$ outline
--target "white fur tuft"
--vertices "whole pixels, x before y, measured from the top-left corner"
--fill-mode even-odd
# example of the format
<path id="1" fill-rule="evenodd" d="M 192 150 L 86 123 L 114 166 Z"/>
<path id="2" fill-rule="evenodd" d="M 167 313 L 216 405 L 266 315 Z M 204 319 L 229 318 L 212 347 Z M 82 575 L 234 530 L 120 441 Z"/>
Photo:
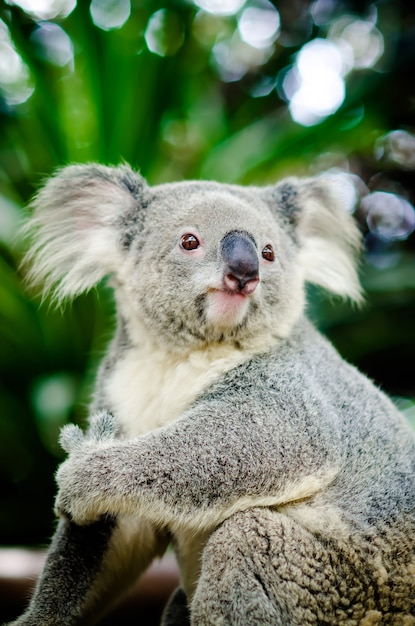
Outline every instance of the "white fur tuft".
<path id="1" fill-rule="evenodd" d="M 358 276 L 358 261 L 361 248 L 361 235 L 351 213 L 352 205 L 357 198 L 357 191 L 354 197 L 350 188 L 351 183 L 345 176 L 329 175 L 306 181 L 301 184 L 299 192 L 302 212 L 299 222 L 298 230 L 301 241 L 300 264 L 304 273 L 304 280 L 322 287 L 335 294 L 359 303 L 363 300 L 361 287 Z"/>
<path id="2" fill-rule="evenodd" d="M 75 165 L 64 168 L 51 178 L 32 201 L 33 213 L 23 230 L 23 234 L 31 239 L 31 246 L 24 260 L 24 264 L 29 266 L 27 278 L 30 284 L 41 284 L 44 295 L 50 291 L 59 303 L 67 297 L 72 297 L 95 286 L 105 276 L 113 272 L 121 261 L 120 253 L 118 220 L 122 214 L 132 209 L 137 201 L 123 181 L 124 176 L 135 176 L 128 167 L 110 168 L 96 165 L 80 166 Z"/>

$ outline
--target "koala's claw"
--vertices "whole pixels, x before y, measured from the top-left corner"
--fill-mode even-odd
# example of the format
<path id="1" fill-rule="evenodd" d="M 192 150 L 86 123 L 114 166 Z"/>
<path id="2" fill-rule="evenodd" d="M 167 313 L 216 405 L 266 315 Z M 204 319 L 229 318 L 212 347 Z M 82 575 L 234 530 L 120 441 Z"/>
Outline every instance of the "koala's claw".
<path id="1" fill-rule="evenodd" d="M 86 435 L 78 426 L 71 424 L 65 425 L 61 431 L 59 441 L 62 448 L 68 453 L 74 452 L 79 449 L 83 443 L 101 442 L 113 440 L 117 432 L 117 425 L 116 418 L 109 412 L 103 411 L 91 417 L 91 425 Z"/>
<path id="2" fill-rule="evenodd" d="M 65 452 L 69 453 L 79 447 L 83 441 L 84 437 L 82 430 L 77 426 L 72 424 L 68 424 L 63 427 L 60 434 L 59 441 L 61 446 Z"/>
<path id="3" fill-rule="evenodd" d="M 95 441 L 108 441 L 114 439 L 117 432 L 117 421 L 114 415 L 106 411 L 99 412 L 91 418 L 91 425 L 87 435 L 88 439 L 91 439 Z"/>

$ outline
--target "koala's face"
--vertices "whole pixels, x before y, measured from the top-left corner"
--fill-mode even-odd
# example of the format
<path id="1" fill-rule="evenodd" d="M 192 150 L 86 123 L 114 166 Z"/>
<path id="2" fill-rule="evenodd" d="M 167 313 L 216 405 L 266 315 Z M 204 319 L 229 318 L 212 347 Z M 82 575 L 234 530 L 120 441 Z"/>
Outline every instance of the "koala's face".
<path id="1" fill-rule="evenodd" d="M 298 251 L 292 239 L 277 222 L 257 190 L 245 190 L 208 183 L 187 183 L 156 187 L 148 198 L 147 214 L 144 228 L 127 252 L 125 265 L 116 275 L 115 289 L 132 319 L 137 315 L 155 338 L 168 344 L 181 345 L 225 340 L 240 341 L 265 332 L 283 333 L 294 322 L 302 308 L 303 280 L 295 258 Z"/>
<path id="2" fill-rule="evenodd" d="M 142 177 L 127 166 L 112 168 L 93 164 L 67 167 L 50 179 L 34 200 L 34 212 L 27 229 L 32 235 L 32 244 L 28 254 L 32 267 L 29 278 L 43 281 L 45 290 L 54 290 L 59 299 L 75 295 L 92 287 L 105 276 L 110 276 L 121 316 L 133 341 L 146 336 L 170 350 L 206 345 L 210 342 L 230 342 L 257 346 L 287 335 L 303 309 L 304 282 L 308 280 L 337 294 L 359 300 L 360 294 L 355 267 L 355 257 L 360 245 L 360 237 L 352 218 L 344 209 L 349 202 L 350 189 L 332 176 L 307 179 L 287 179 L 276 185 L 264 188 L 223 185 L 211 182 L 185 182 L 149 187 Z"/>

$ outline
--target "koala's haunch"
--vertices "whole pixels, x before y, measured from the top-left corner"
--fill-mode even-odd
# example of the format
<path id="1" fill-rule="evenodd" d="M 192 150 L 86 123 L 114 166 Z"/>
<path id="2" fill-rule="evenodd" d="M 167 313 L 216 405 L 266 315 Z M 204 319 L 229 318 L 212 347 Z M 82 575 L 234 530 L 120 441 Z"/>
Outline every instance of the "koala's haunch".
<path id="1" fill-rule="evenodd" d="M 118 326 L 97 376 L 89 428 L 85 434 L 71 425 L 64 428 L 61 441 L 69 456 L 56 473 L 59 489 L 55 508 L 61 519 L 29 610 L 13 624 L 18 626 L 93 624 L 171 541 L 181 570 L 181 588 L 174 594 L 163 616 L 163 626 L 195 625 L 346 626 L 377 624 L 415 625 L 415 437 L 393 404 L 363 375 L 346 363 L 304 317 L 305 282 L 317 284 L 337 295 L 361 301 L 356 265 L 362 241 L 349 210 L 357 195 L 347 177 L 329 175 L 305 179 L 293 178 L 262 188 L 193 181 L 151 187 L 128 166 L 79 165 L 62 169 L 38 192 L 27 231 L 31 236 L 29 280 L 38 281 L 59 300 L 74 297 L 109 275 L 116 297 Z"/>

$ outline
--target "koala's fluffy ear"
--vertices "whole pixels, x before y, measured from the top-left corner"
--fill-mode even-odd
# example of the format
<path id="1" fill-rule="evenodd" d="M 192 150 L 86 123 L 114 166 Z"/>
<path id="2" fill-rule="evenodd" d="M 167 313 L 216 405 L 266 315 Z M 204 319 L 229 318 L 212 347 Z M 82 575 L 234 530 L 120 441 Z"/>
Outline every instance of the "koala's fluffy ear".
<path id="1" fill-rule="evenodd" d="M 359 194 L 359 187 L 355 178 L 345 174 L 326 174 L 314 178 L 302 179 L 289 178 L 276 185 L 273 192 L 274 206 L 276 200 L 278 213 L 293 230 L 300 247 L 299 261 L 302 268 L 305 281 L 318 285 L 337 295 L 350 299 L 358 303 L 362 301 L 362 291 L 358 276 L 358 265 L 362 244 L 361 234 L 352 215 L 353 209 L 357 202 Z"/>
<path id="2" fill-rule="evenodd" d="M 58 301 L 76 295 L 93 287 L 105 276 L 113 272 L 121 261 L 123 250 L 139 225 L 145 182 L 142 177 L 127 166 L 111 167 L 92 164 L 68 166 L 57 172 L 40 190 L 32 202 L 33 212 L 24 230 L 24 234 L 30 237 L 30 248 L 24 262 L 29 264 L 28 281 L 33 284 L 42 283 L 44 293 L 52 291 Z"/>

